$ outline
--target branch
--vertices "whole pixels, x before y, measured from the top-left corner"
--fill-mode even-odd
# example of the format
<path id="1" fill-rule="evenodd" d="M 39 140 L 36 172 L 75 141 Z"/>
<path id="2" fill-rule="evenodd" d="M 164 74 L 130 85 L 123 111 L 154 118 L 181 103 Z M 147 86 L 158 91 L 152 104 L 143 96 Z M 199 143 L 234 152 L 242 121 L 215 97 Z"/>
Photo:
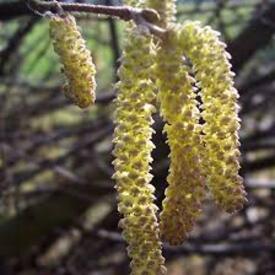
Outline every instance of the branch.
<path id="1" fill-rule="evenodd" d="M 165 247 L 165 255 L 174 256 L 194 253 L 202 255 L 223 256 L 237 256 L 241 255 L 246 256 L 256 256 L 263 252 L 267 252 L 271 253 L 275 252 L 275 245 L 271 243 L 253 242 L 246 242 L 248 243 L 216 244 L 186 244 L 179 247 Z"/>
<path id="2" fill-rule="evenodd" d="M 31 18 L 26 24 L 19 26 L 18 30 L 15 33 L 8 42 L 7 46 L 4 49 L 0 50 L 0 75 L 3 75 L 5 71 L 5 66 L 10 60 L 10 59 L 14 53 L 20 46 L 23 40 L 30 30 L 34 27 L 37 22 L 37 18 Z"/>
<path id="3" fill-rule="evenodd" d="M 221 243 L 201 244 L 189 242 L 177 247 L 173 247 L 165 244 L 164 247 L 164 251 L 165 255 L 170 257 L 179 255 L 196 253 L 202 255 L 225 256 L 234 256 L 238 255 L 253 256 L 257 255 L 263 251 L 268 252 L 275 252 L 275 245 L 272 243 L 267 243 L 254 241 L 254 242 L 225 243 Z M 112 232 L 102 229 L 100 230 L 95 230 L 90 233 L 95 236 L 95 237 L 111 241 L 115 243 L 125 243 L 120 233 L 116 232 Z"/>
<path id="4" fill-rule="evenodd" d="M 50 2 L 41 1 L 35 0 L 26 0 L 27 5 L 33 12 L 44 16 L 47 12 L 58 13 L 62 12 L 62 10 L 68 12 L 79 12 L 92 13 L 98 15 L 104 15 L 120 19 L 125 21 L 129 21 L 133 20 L 137 25 L 143 25 L 147 27 L 150 31 L 153 34 L 162 38 L 167 31 L 156 25 L 159 21 L 159 14 L 153 9 L 147 8 L 143 9 L 126 6 L 111 6 L 99 5 L 76 3 L 63 3 L 54 1 Z"/>
<path id="5" fill-rule="evenodd" d="M 269 154 L 271 155 L 261 158 L 260 158 L 254 161 L 249 162 L 245 162 L 243 165 L 243 170 L 246 172 L 254 172 L 260 170 L 267 169 L 275 166 L 275 154 L 273 153 Z"/>
<path id="6" fill-rule="evenodd" d="M 100 140 L 101 140 L 108 135 L 113 131 L 113 126 L 109 124 L 106 125 L 106 126 L 96 133 L 93 137 L 93 138 L 90 137 L 80 143 L 75 144 L 72 148 L 61 156 L 54 160 L 46 159 L 41 160 L 36 162 L 36 167 L 25 170 L 14 174 L 14 180 L 13 182 L 14 186 L 18 185 L 22 183 L 27 180 L 32 178 L 40 173 L 49 169 L 54 169 L 59 166 L 63 164 L 70 156 L 74 155 L 82 149 L 86 147 L 92 147 Z M 0 180 L 1 184 L 5 187 L 4 174 L 1 170 L 0 172 Z"/>
<path id="7" fill-rule="evenodd" d="M 0 259 L 12 258 L 16 256 L 25 255 L 29 252 L 30 248 L 41 243 L 54 229 L 64 227 L 69 225 L 90 207 L 91 207 L 101 200 L 107 199 L 107 197 L 112 197 L 113 189 L 112 187 L 97 187 L 92 184 L 86 185 L 75 185 L 68 186 L 64 189 L 55 193 L 32 206 L 30 206 L 25 209 L 16 216 L 6 220 L 0 224 Z"/>
<path id="8" fill-rule="evenodd" d="M 270 23 L 275 21 L 275 3 L 270 3 L 259 15 L 253 18 L 248 25 L 228 46 L 228 50 L 232 56 L 232 60 L 233 70 L 236 72 L 240 71 L 242 68 L 251 58 L 256 52 L 269 44 L 275 31 L 274 26 Z"/>

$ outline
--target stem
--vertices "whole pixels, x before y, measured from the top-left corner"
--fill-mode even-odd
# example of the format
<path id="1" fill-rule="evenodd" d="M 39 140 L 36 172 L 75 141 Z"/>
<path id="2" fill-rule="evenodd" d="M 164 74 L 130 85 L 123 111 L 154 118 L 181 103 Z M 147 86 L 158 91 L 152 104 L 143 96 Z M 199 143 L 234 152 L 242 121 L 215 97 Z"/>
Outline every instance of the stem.
<path id="1" fill-rule="evenodd" d="M 58 13 L 61 7 L 63 11 L 72 12 L 80 12 L 91 13 L 99 15 L 104 15 L 112 17 L 118 18 L 125 21 L 129 21 L 133 20 L 137 25 L 142 24 L 146 26 L 152 33 L 162 38 L 166 31 L 156 25 L 159 20 L 159 16 L 157 12 L 153 9 L 141 9 L 128 6 L 112 6 L 98 5 L 78 3 L 65 3 L 53 1 L 52 2 L 48 2 L 36 0 L 25 0 L 28 6 L 34 13 L 43 14 L 49 12 Z"/>

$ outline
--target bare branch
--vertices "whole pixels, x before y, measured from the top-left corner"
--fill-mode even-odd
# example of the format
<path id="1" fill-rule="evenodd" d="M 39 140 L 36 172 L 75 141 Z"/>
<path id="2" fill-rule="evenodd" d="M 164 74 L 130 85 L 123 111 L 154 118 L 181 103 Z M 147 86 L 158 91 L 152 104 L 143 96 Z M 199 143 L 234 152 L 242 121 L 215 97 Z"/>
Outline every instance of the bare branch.
<path id="1" fill-rule="evenodd" d="M 47 14 L 47 12 L 58 13 L 62 13 L 62 11 L 69 12 L 80 12 L 91 13 L 99 15 L 104 15 L 120 19 L 125 21 L 129 21 L 133 20 L 137 25 L 143 25 L 147 27 L 151 32 L 153 34 L 162 38 L 167 31 L 161 28 L 157 24 L 159 20 L 159 16 L 157 12 L 153 9 L 146 8 L 144 9 L 136 8 L 128 6 L 113 6 L 99 5 L 76 3 L 62 3 L 54 1 L 50 2 L 41 1 L 35 0 L 26 0 L 26 3 L 31 10 L 35 13 L 43 15 Z"/>

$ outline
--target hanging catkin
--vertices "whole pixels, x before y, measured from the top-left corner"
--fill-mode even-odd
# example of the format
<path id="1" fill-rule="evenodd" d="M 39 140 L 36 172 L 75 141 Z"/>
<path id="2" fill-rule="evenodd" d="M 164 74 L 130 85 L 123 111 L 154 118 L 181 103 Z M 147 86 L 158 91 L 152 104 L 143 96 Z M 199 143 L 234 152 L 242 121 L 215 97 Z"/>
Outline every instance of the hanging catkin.
<path id="1" fill-rule="evenodd" d="M 199 111 L 197 107 L 196 96 L 192 86 L 192 79 L 189 75 L 188 68 L 184 63 L 182 51 L 178 44 L 177 29 L 171 24 L 175 21 L 176 5 L 174 0 L 166 0 L 162 1 L 152 0 L 147 0 L 147 5 L 151 8 L 156 9 L 160 15 L 160 26 L 168 29 L 166 39 L 160 42 L 157 57 L 156 73 L 159 92 L 160 111 L 166 123 L 164 129 L 167 134 L 168 143 L 171 152 L 169 156 L 170 160 L 169 174 L 167 180 L 168 186 L 165 192 L 165 198 L 163 202 L 163 210 L 160 215 L 160 227 L 162 238 L 171 244 L 176 245 L 182 243 L 191 229 L 201 210 L 200 204 L 204 193 L 204 180 L 201 174 L 199 151 L 201 150 L 199 118 Z"/>
<path id="2" fill-rule="evenodd" d="M 85 41 L 82 37 L 77 25 L 74 17 L 70 15 L 66 15 L 64 18 L 56 15 L 52 15 L 50 19 L 50 34 L 52 39 L 55 52 L 59 55 L 60 61 L 63 67 L 62 69 L 66 77 L 67 82 L 64 87 L 64 93 L 70 100 L 81 108 L 85 108 L 94 103 L 95 99 L 95 91 L 96 87 L 95 76 L 96 70 L 89 50 L 86 48 Z"/>
<path id="3" fill-rule="evenodd" d="M 167 134 L 168 142 L 170 149 L 170 161 L 169 174 L 167 179 L 168 186 L 165 192 L 165 198 L 163 202 L 163 210 L 160 216 L 160 226 L 163 239 L 174 245 L 182 243 L 193 226 L 194 222 L 202 210 L 200 206 L 204 191 L 204 180 L 201 174 L 201 164 L 199 156 L 201 148 L 199 117 L 199 111 L 197 107 L 196 95 L 192 86 L 193 79 L 189 76 L 188 69 L 184 62 L 181 48 L 178 44 L 177 29 L 170 29 L 166 39 L 162 43 L 157 56 L 157 66 L 156 70 L 158 78 L 159 90 L 160 111 L 166 123 L 164 130 Z"/>
<path id="4" fill-rule="evenodd" d="M 245 201 L 245 194 L 242 178 L 238 175 L 240 154 L 239 149 L 239 138 L 238 133 L 239 127 L 238 107 L 237 102 L 238 94 L 237 90 L 233 87 L 233 74 L 231 70 L 231 65 L 229 61 L 229 54 L 225 51 L 226 45 L 218 39 L 219 33 L 214 31 L 209 27 L 201 27 L 197 22 L 186 22 L 179 33 L 181 47 L 192 62 L 198 84 L 201 89 L 202 107 L 203 111 L 202 116 L 205 122 L 203 126 L 203 140 L 205 147 L 204 154 L 202 154 L 204 172 L 207 178 L 207 184 L 217 204 L 227 212 L 234 212 L 240 209 Z"/>
<path id="5" fill-rule="evenodd" d="M 151 141 L 152 131 L 152 114 L 155 110 L 153 103 L 156 97 L 152 82 L 149 77 L 152 72 L 152 67 L 154 60 L 155 50 L 152 43 L 152 39 L 145 29 L 141 27 L 128 29 L 127 42 L 124 49 L 121 66 L 119 70 L 120 81 L 117 85 L 118 90 L 118 94 L 116 102 L 116 112 L 115 117 L 116 127 L 114 135 L 114 141 L 115 145 L 114 152 L 115 160 L 114 160 L 116 187 L 118 194 L 118 210 L 123 216 L 120 225 L 123 230 L 123 235 L 128 244 L 128 253 L 132 260 L 131 264 L 132 274 L 136 275 L 140 274 L 165 274 L 164 261 L 161 252 L 161 246 L 158 224 L 156 214 L 157 208 L 154 203 L 154 189 L 150 182 L 152 177 L 150 173 L 151 152 L 154 146 Z"/>

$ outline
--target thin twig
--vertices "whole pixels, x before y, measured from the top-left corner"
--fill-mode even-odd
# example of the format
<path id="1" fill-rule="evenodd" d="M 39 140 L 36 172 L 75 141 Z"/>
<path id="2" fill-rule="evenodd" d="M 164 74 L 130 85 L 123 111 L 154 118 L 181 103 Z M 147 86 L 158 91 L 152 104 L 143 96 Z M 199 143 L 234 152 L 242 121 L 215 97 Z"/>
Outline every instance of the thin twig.
<path id="1" fill-rule="evenodd" d="M 195 253 L 203 255 L 214 255 L 218 256 L 225 255 L 229 256 L 240 255 L 256 255 L 260 253 L 259 251 L 274 252 L 275 248 L 274 244 L 267 243 L 256 241 L 250 242 L 248 243 L 245 239 L 237 243 L 220 243 L 198 244 L 190 242 L 177 247 L 173 247 L 166 244 L 164 246 L 164 251 L 165 255 L 169 256 L 173 256 L 186 254 Z M 90 234 L 97 237 L 97 238 L 104 239 L 117 243 L 125 243 L 120 233 L 102 229 L 92 231 Z"/>
<path id="2" fill-rule="evenodd" d="M 56 1 L 49 2 L 34 0 L 26 0 L 26 3 L 33 12 L 37 14 L 44 15 L 49 12 L 56 13 L 60 13 L 60 8 L 67 12 L 80 12 L 91 13 L 99 15 L 105 15 L 111 17 L 118 18 L 125 21 L 129 21 L 133 20 L 137 25 L 144 24 L 155 36 L 163 37 L 166 32 L 164 29 L 160 28 L 157 24 L 159 20 L 159 16 L 157 12 L 153 9 L 149 9 L 147 8 L 143 9 L 126 6 L 112 6 L 98 5 L 78 3 L 68 3 L 54 2 Z"/>

